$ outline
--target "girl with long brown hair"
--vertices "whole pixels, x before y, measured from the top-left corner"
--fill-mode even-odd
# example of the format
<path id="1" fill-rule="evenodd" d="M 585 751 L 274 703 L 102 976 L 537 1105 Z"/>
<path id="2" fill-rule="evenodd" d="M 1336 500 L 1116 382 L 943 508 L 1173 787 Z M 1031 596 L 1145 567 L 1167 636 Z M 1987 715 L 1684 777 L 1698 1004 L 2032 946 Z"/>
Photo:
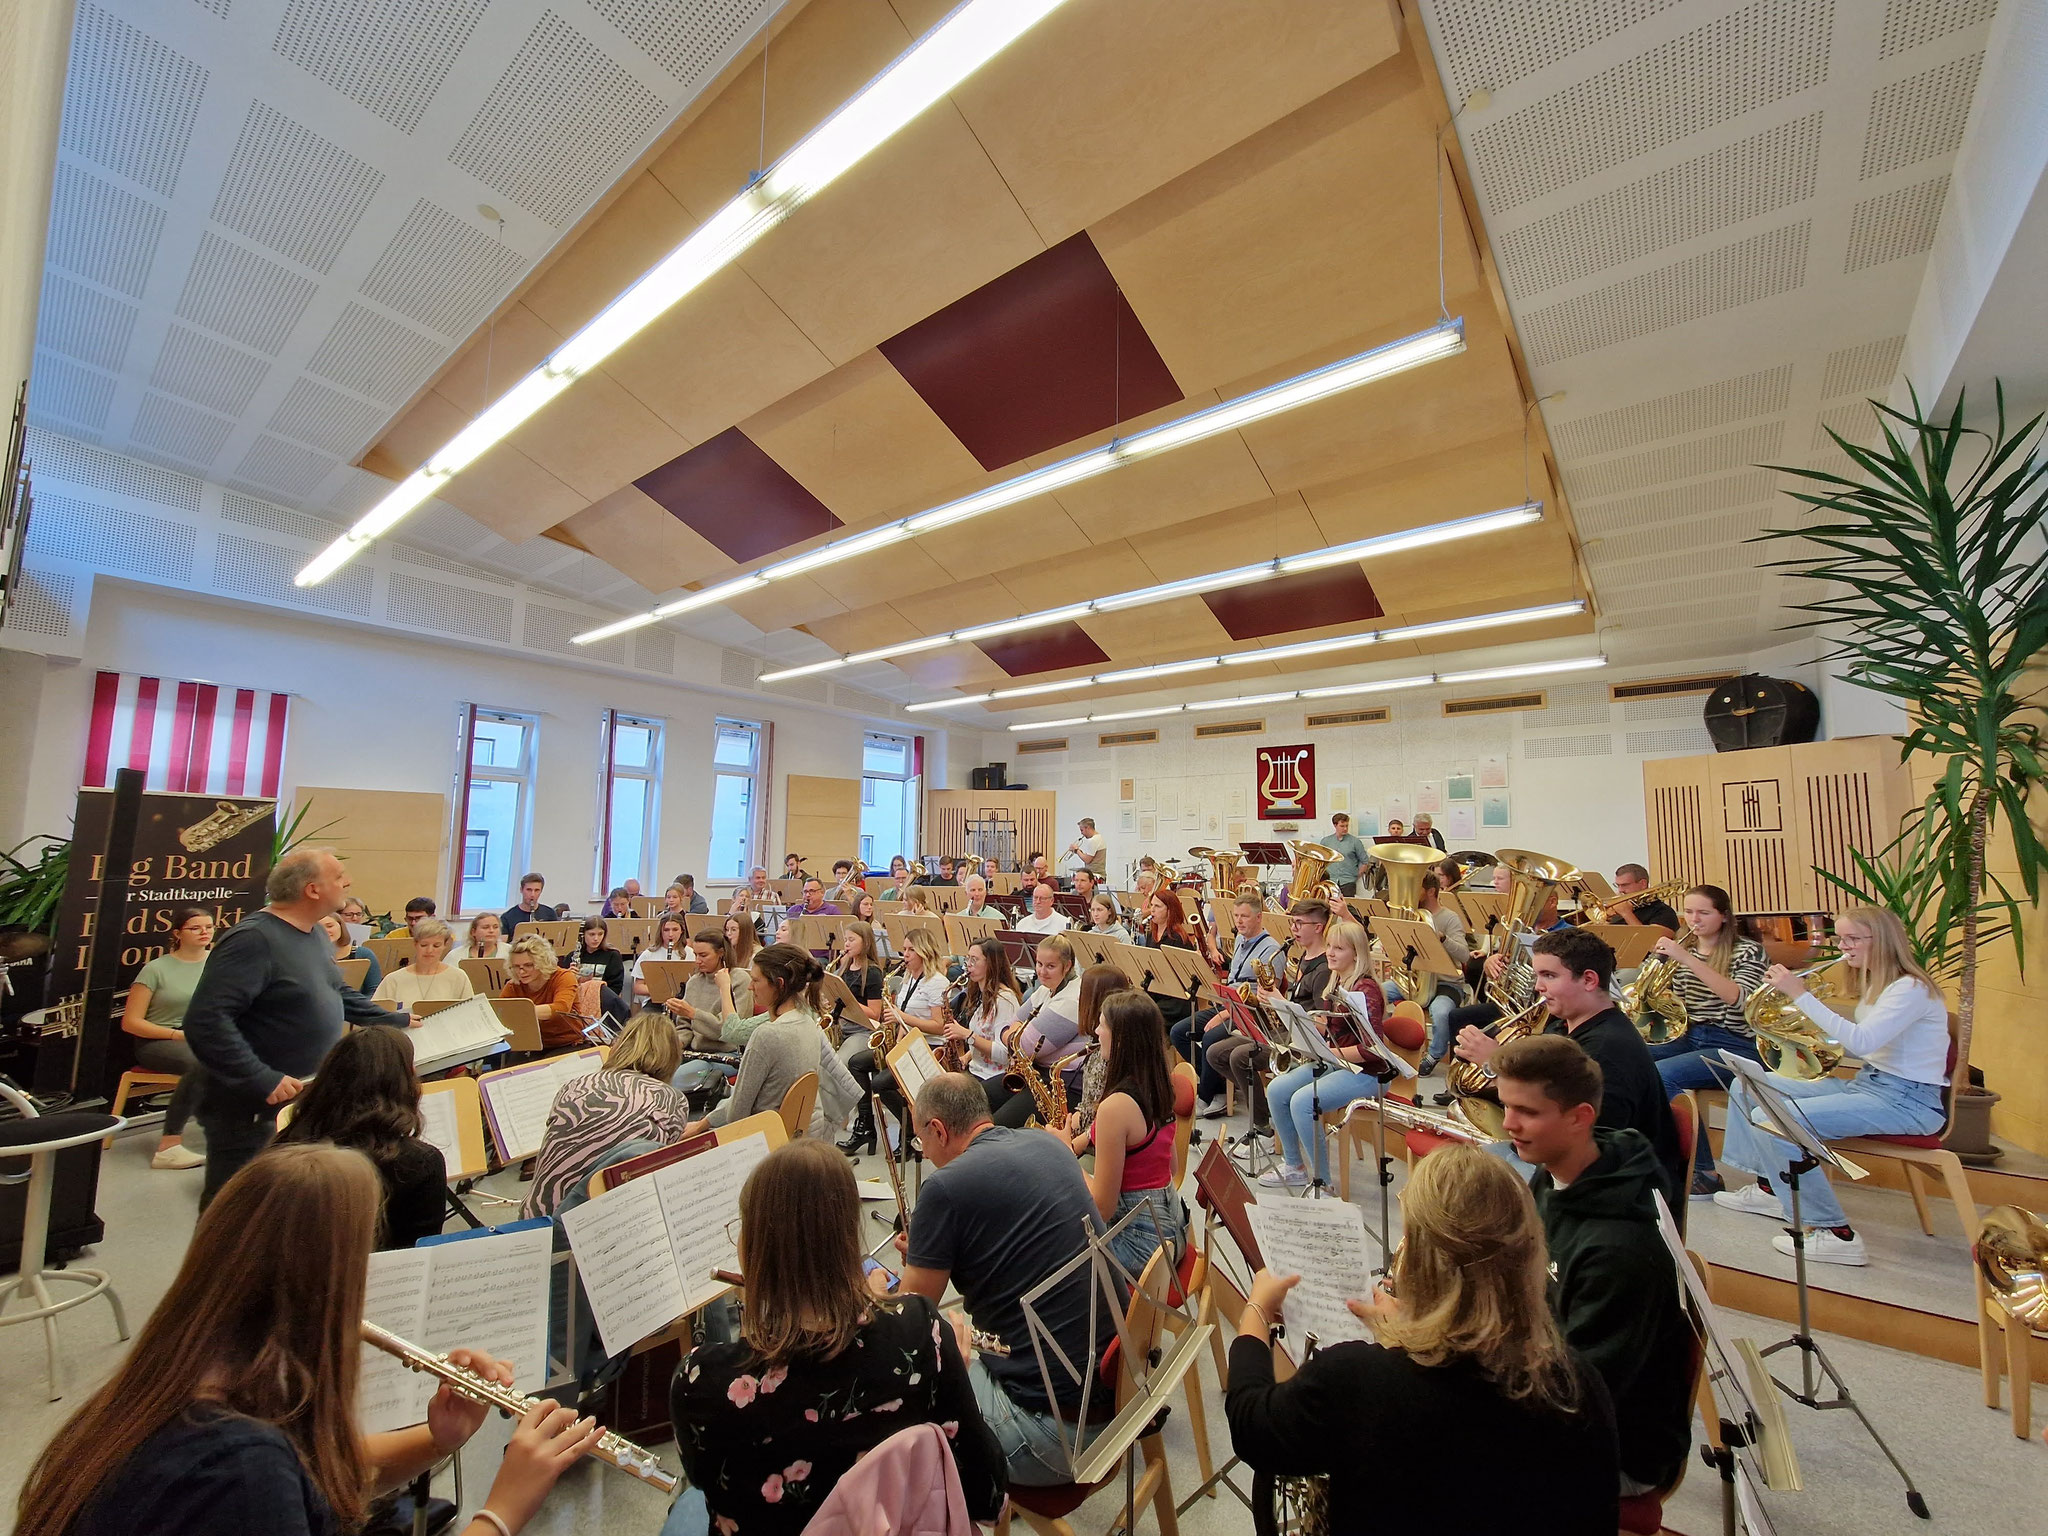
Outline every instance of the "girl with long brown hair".
<path id="1" fill-rule="evenodd" d="M 1517 1536 L 1576 1536 L 1617 1527 L 1619 1474 L 1612 1410 L 1599 1378 L 1565 1344 L 1547 1302 L 1548 1262 L 1542 1226 L 1528 1187 L 1503 1160 L 1454 1144 L 1418 1161 L 1401 1195 L 1404 1235 L 1389 1278 L 1373 1295 L 1346 1303 L 1378 1340 L 1327 1344 L 1286 1381 L 1275 1383 L 1272 1331 L 1299 1276 L 1257 1272 L 1230 1356 L 1226 1408 L 1234 1452 L 1256 1470 L 1273 1475 L 1329 1475 L 1329 1529 L 1419 1529 L 1440 1521 L 1443 1492 L 1425 1479 L 1386 1477 L 1387 1469 L 1436 1459 L 1445 1443 L 1485 1445 L 1485 1475 L 1492 1485 L 1518 1489 Z"/>
<path id="2" fill-rule="evenodd" d="M 824 970 L 807 949 L 780 942 L 758 950 L 751 966 L 751 995 L 758 1012 L 750 1018 L 733 1020 L 724 1027 L 724 1040 L 742 1046 L 741 1068 L 730 1094 L 708 1118 L 691 1123 L 686 1134 L 696 1134 L 709 1126 L 724 1125 L 761 1111 L 777 1110 L 791 1087 L 806 1073 L 819 1074 L 818 1104 L 811 1121 L 811 1133 L 821 1136 L 840 1123 L 856 1102 L 858 1091 L 818 1024 Z"/>
<path id="3" fill-rule="evenodd" d="M 1111 1226 L 1139 1207 L 1146 1208 L 1112 1242 L 1112 1251 L 1135 1278 L 1155 1249 L 1164 1244 L 1174 1260 L 1185 1235 L 1181 1202 L 1172 1186 L 1177 1088 L 1169 1067 L 1171 1047 L 1162 1013 L 1149 995 L 1127 988 L 1107 996 L 1096 1023 L 1097 1055 L 1104 1057 L 1107 1088 L 1100 1101 L 1090 1133 L 1096 1160 L 1087 1180 L 1099 1215 Z M 1185 1085 L 1191 1111 L 1192 1085 Z"/>
<path id="4" fill-rule="evenodd" d="M 292 1118 L 277 1138 L 283 1143 L 329 1143 L 363 1152 L 377 1168 L 384 1190 L 379 1250 L 410 1249 L 420 1238 L 441 1233 L 446 1213 L 444 1157 L 436 1147 L 422 1139 L 421 1087 L 415 1072 L 412 1042 L 405 1030 L 377 1027 L 354 1030 L 335 1044 L 292 1106 Z"/>
<path id="5" fill-rule="evenodd" d="M 750 1175 L 741 1193 L 738 1253 L 747 1294 L 740 1340 L 699 1346 L 684 1359 L 671 1386 L 671 1412 L 691 1491 L 705 1499 L 707 1521 L 723 1536 L 797 1536 L 832 1487 L 862 1454 L 900 1430 L 925 1422 L 944 1426 L 972 1518 L 994 1520 L 1004 1500 L 1004 1456 L 976 1404 L 966 1363 L 968 1343 L 964 1321 L 942 1319 L 932 1301 L 912 1293 L 886 1300 L 871 1292 L 863 1272 L 860 1204 L 852 1168 L 824 1142 L 801 1138 L 772 1152 Z"/>
<path id="6" fill-rule="evenodd" d="M 1099 1048 L 1087 1053 L 1081 1071 L 1081 1091 L 1078 1107 L 1069 1115 L 1066 1127 L 1078 1155 L 1090 1146 L 1089 1132 L 1107 1084 L 1105 1054 Z M 1078 1013 L 1080 1034 L 1093 1040 L 1096 1036 L 1102 1005 L 1111 994 L 1130 988 L 1132 982 L 1116 967 L 1107 963 L 1088 966 L 1082 973 Z"/>
<path id="7" fill-rule="evenodd" d="M 384 1434 L 360 1434 L 354 1415 L 368 1262 L 377 1223 L 380 1184 L 368 1159 L 352 1150 L 314 1144 L 272 1148 L 237 1173 L 203 1213 L 177 1276 L 115 1373 L 59 1430 L 33 1466 L 19 1500 L 16 1536 L 328 1536 L 359 1523 L 369 1494 L 399 1485 L 458 1449 L 480 1426 L 488 1410 L 440 1389 L 423 1424 Z M 501 1536 L 524 1526 L 563 1471 L 597 1442 L 602 1428 L 561 1405 L 543 1404 L 521 1419 L 481 1513 L 459 1529 L 461 1536 Z M 506 1385 L 511 1369 L 481 1352 L 457 1349 L 450 1358 Z"/>

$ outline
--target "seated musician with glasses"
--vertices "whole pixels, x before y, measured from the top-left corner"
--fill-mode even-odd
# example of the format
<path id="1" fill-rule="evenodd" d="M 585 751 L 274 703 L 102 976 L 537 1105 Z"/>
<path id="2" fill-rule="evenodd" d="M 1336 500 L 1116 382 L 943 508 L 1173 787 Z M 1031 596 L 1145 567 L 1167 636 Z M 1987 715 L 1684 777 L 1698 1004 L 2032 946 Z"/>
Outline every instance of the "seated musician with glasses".
<path id="1" fill-rule="evenodd" d="M 1515 1536 L 1581 1536 L 1618 1527 L 1615 1421 L 1601 1379 L 1565 1342 L 1546 1302 L 1546 1247 L 1531 1193 L 1508 1168 L 1473 1148 L 1451 1144 L 1418 1161 L 1401 1194 L 1404 1237 L 1387 1280 L 1370 1296 L 1346 1302 L 1376 1338 L 1322 1347 L 1285 1382 L 1275 1381 L 1272 1333 L 1297 1276 L 1257 1271 L 1230 1354 L 1226 1405 L 1233 1451 L 1255 1470 L 1275 1476 L 1328 1476 L 1328 1530 L 1421 1531 L 1443 1528 L 1446 1494 L 1441 1479 L 1404 1473 L 1441 1463 L 1446 1447 L 1476 1448 L 1488 1486 L 1512 1491 Z"/>
<path id="2" fill-rule="evenodd" d="M 1256 987 L 1255 962 L 1271 962 L 1282 946 L 1263 927 L 1264 899 L 1255 892 L 1236 896 L 1232 908 L 1233 943 L 1227 958 L 1206 927 L 1201 935 L 1205 955 L 1227 985 L 1240 989 Z M 1224 1111 L 1224 1079 L 1208 1062 L 1208 1048 L 1233 1033 L 1225 1008 L 1217 1007 L 1198 1012 L 1173 1028 L 1173 1046 L 1182 1057 L 1193 1057 L 1198 1067 L 1198 1112 L 1205 1118 L 1220 1117 Z"/>
<path id="3" fill-rule="evenodd" d="M 1259 1175 L 1259 1184 L 1269 1187 L 1303 1187 L 1311 1181 L 1306 1166 L 1308 1146 L 1313 1145 L 1314 1179 L 1320 1183 L 1328 1180 L 1328 1152 L 1319 1117 L 1364 1098 L 1376 1097 L 1382 1092 L 1381 1063 L 1353 1040 L 1340 1021 L 1350 1015 L 1342 993 L 1356 993 L 1365 999 L 1369 1018 L 1376 1031 L 1384 1020 L 1384 997 L 1372 977 L 1367 935 L 1356 921 L 1339 921 L 1329 929 L 1323 989 L 1307 1006 L 1337 1016 L 1338 1022 L 1322 1028 L 1339 1058 L 1356 1065 L 1344 1072 L 1310 1060 L 1273 1079 L 1266 1091 L 1284 1163 Z M 1263 988 L 1261 994 L 1269 1004 L 1279 1001 L 1279 993 Z"/>
<path id="4" fill-rule="evenodd" d="M 1270 1048 L 1237 1031 L 1226 1020 L 1209 1027 L 1202 1038 L 1203 1083 L 1215 1082 L 1215 1092 L 1198 1113 L 1212 1118 L 1222 1113 L 1222 1083 L 1234 1081 L 1250 1100 L 1251 1136 L 1273 1136 L 1263 1075 L 1272 1062 Z M 1328 979 L 1326 941 L 1332 910 L 1321 899 L 1309 898 L 1295 902 L 1288 912 L 1289 940 L 1265 954 L 1250 953 L 1251 985 L 1257 986 L 1257 965 L 1264 962 L 1280 981 L 1291 968 L 1296 976 L 1286 992 L 1290 1000 L 1304 1007 L 1318 1007 Z M 1247 914 L 1241 899 L 1233 921 L 1238 926 L 1240 951 L 1245 950 Z"/>
<path id="5" fill-rule="evenodd" d="M 1658 898 L 1624 903 L 1606 917 L 1608 922 L 1634 926 L 1662 926 L 1676 934 L 1681 926 L 1678 915 L 1667 901 Z M 1618 896 L 1628 897 L 1651 889 L 1651 877 L 1646 867 L 1635 862 L 1618 866 L 1614 873 L 1613 885 Z"/>

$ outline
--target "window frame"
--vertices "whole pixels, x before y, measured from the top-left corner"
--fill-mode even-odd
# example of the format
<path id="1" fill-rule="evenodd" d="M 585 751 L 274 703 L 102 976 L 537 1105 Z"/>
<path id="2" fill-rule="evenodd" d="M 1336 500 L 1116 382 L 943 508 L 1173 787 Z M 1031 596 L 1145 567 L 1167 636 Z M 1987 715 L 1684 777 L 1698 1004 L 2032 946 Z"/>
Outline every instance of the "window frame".
<path id="1" fill-rule="evenodd" d="M 600 900 L 627 877 L 637 879 L 644 891 L 656 888 L 659 861 L 662 776 L 666 719 L 608 708 L 600 719 L 597 820 L 594 856 L 594 897 Z M 638 867 L 629 875 L 613 882 L 612 816 L 619 780 L 645 785 L 646 814 L 643 821 Z M 647 730 L 650 739 L 646 766 L 621 765 L 617 760 L 617 741 L 621 726 Z"/>
<path id="2" fill-rule="evenodd" d="M 705 883 L 746 883 L 751 868 L 764 863 L 764 829 L 766 824 L 768 769 L 772 727 L 769 722 L 719 714 L 714 716 L 710 768 L 711 838 L 717 836 L 716 811 L 720 781 L 727 778 L 741 779 L 750 784 L 745 842 L 735 880 L 719 872 L 718 850 L 714 841 L 707 841 L 705 864 Z M 747 733 L 753 742 L 752 763 L 745 768 L 717 762 L 719 734 L 729 728 Z"/>
<path id="3" fill-rule="evenodd" d="M 860 807 L 864 823 L 868 812 L 878 808 L 877 785 L 884 783 L 900 785 L 901 847 L 888 851 L 915 859 L 921 834 L 922 808 L 920 738 L 915 735 L 868 729 L 863 732 L 862 747 Z M 900 748 L 904 769 L 899 772 L 870 772 L 867 767 L 867 750 L 871 743 L 886 743 Z M 863 827 L 857 835 L 857 847 L 873 850 L 860 855 L 871 866 L 884 852 L 874 845 L 874 836 Z"/>
<path id="4" fill-rule="evenodd" d="M 515 783 L 519 789 L 514 819 L 512 856 L 508 860 L 507 889 L 501 894 L 509 900 L 513 879 L 524 871 L 530 858 L 541 716 L 537 712 L 469 703 L 459 706 L 454 795 L 455 810 L 450 909 L 458 917 L 469 909 L 464 899 L 469 838 L 469 815 L 473 787 L 478 781 Z M 495 763 L 479 767 L 474 760 L 479 720 L 522 726 L 521 760 L 511 767 Z M 477 911 L 501 909 L 478 906 Z"/>

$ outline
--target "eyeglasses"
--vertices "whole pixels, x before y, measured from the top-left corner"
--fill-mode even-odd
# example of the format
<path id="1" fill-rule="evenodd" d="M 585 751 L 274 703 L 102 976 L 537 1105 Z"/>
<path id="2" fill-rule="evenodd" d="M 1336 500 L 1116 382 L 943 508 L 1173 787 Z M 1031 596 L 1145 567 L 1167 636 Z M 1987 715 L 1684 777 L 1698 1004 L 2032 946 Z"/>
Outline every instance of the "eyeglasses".
<path id="1" fill-rule="evenodd" d="M 728 1243 L 737 1251 L 742 1223 L 740 1218 L 736 1217 L 727 1222 L 723 1228 L 724 1235 Z"/>

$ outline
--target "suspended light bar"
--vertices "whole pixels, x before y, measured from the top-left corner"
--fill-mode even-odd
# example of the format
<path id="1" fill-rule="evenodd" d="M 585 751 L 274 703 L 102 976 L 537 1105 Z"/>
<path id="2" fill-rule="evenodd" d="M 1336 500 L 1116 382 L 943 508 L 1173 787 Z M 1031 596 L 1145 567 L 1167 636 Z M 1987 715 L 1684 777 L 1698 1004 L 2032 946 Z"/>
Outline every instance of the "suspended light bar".
<path id="1" fill-rule="evenodd" d="M 389 493 L 344 534 L 297 573 L 296 584 L 305 588 L 326 579 L 574 382 L 753 245 L 758 239 L 941 99 L 1066 0 L 967 0 L 685 240 Z"/>
<path id="2" fill-rule="evenodd" d="M 1081 453 L 975 493 L 671 601 L 646 612 L 572 637 L 576 644 L 592 643 L 671 616 L 722 603 L 794 574 L 849 559 L 903 539 L 962 522 L 1096 476 L 1167 449 L 1185 446 L 1385 377 L 1465 351 L 1462 320 L 1448 320 L 1416 334 Z"/>
<path id="3" fill-rule="evenodd" d="M 967 643 L 1181 597 L 1228 589 L 1291 573 L 1415 549 L 1522 526 L 1542 519 L 1543 503 L 1533 502 L 1516 506 L 1231 569 L 1127 591 L 1091 600 L 762 674 L 758 681 L 770 683 L 923 651 L 955 643 Z M 591 638 L 608 638 L 616 627 L 593 631 Z M 1412 636 L 1389 632 L 1381 638 L 1408 638 Z"/>
<path id="4" fill-rule="evenodd" d="M 1458 673 L 1426 674 L 1360 683 L 1193 702 L 1177 705 L 1010 724 L 1007 729 L 1013 733 L 1231 708 L 1260 706 L 1273 703 L 1345 697 L 1499 677 L 1586 670 L 1606 666 L 1607 657 L 1601 655 L 1564 661 Z"/>
<path id="5" fill-rule="evenodd" d="M 1058 682 L 1042 683 L 905 705 L 908 712 L 923 712 L 968 704 L 1010 699 L 1045 692 L 1084 688 L 1254 662 L 1287 660 L 1409 637 L 1422 628 L 1435 635 L 1583 614 L 1586 605 L 1581 599 L 1572 601 L 1480 615 L 1401 630 L 1370 631 L 1284 646 L 1116 670 Z"/>

